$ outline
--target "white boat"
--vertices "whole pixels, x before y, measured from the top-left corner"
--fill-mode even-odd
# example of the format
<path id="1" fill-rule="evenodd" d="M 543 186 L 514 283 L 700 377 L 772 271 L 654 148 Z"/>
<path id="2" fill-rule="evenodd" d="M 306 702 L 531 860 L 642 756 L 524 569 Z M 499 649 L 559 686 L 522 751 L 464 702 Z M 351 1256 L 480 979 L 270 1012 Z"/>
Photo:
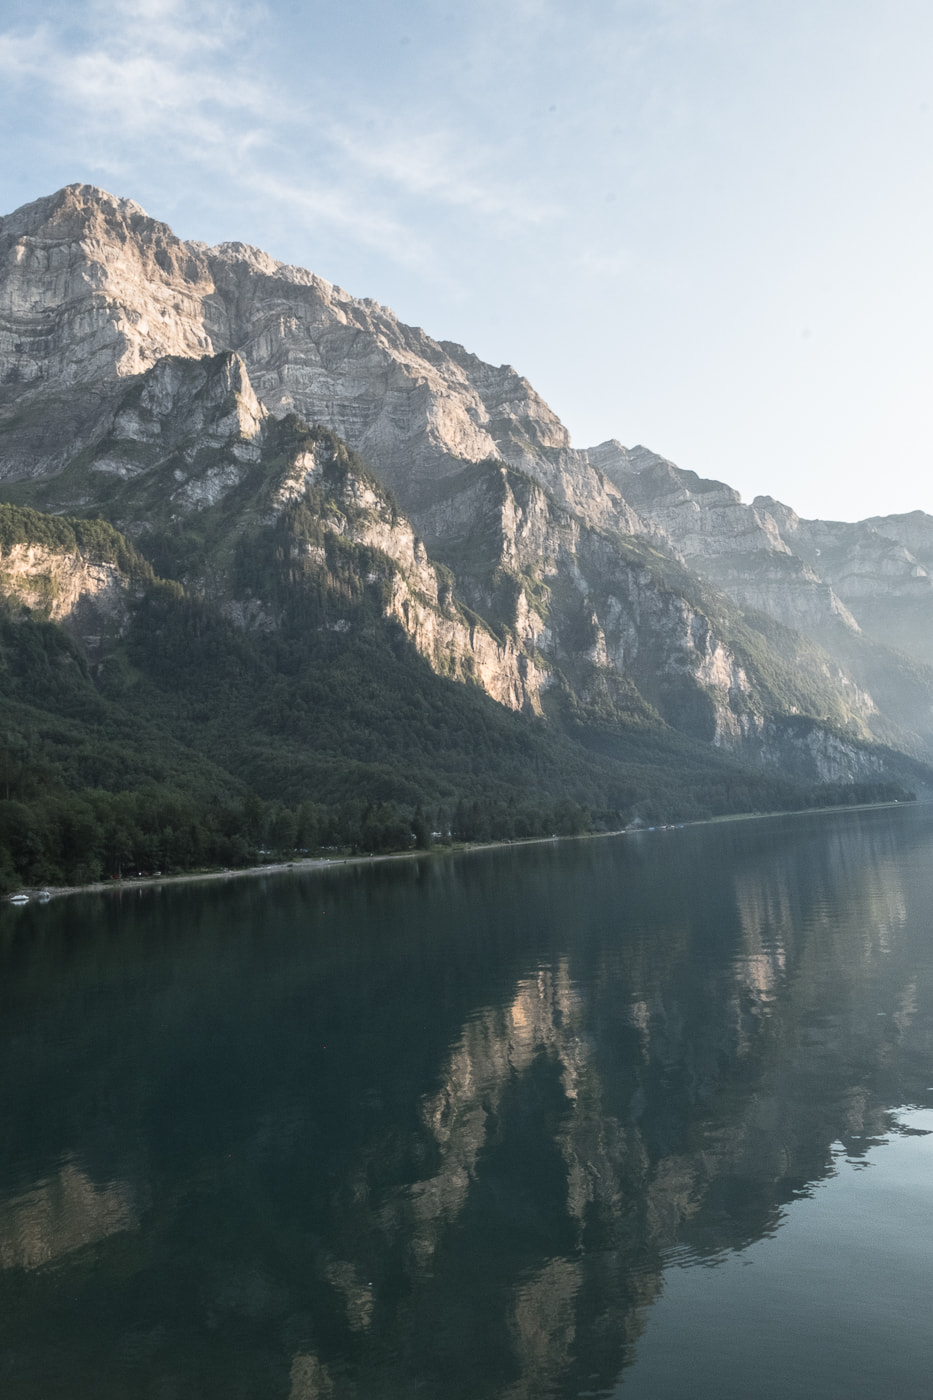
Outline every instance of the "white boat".
<path id="1" fill-rule="evenodd" d="M 25 894 L 18 894 L 11 896 L 9 902 L 15 905 L 26 905 L 29 901 L 29 896 Z"/>

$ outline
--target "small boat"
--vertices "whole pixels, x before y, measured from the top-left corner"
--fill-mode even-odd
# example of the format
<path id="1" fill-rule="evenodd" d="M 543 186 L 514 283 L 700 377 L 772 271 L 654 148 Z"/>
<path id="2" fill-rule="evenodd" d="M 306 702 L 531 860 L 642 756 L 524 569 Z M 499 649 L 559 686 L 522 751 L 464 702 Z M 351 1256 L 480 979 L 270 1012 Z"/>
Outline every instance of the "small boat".
<path id="1" fill-rule="evenodd" d="M 46 903 L 50 902 L 52 896 L 48 890 L 41 890 L 37 897 L 39 903 Z"/>
<path id="2" fill-rule="evenodd" d="M 26 905 L 29 901 L 29 896 L 26 894 L 18 894 L 11 896 L 9 902 L 15 905 Z"/>

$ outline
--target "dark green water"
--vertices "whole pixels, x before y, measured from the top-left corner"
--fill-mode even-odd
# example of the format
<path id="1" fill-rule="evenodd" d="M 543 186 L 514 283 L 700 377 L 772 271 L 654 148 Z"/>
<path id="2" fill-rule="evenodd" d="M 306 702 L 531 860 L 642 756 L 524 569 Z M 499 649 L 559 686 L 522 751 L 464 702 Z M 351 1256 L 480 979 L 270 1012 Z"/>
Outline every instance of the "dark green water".
<path id="1" fill-rule="evenodd" d="M 780 819 L 101 897 L 0 910 L 0 1394 L 7 1400 L 383 1400 L 419 1396 L 471 1400 L 605 1395 L 700 1400 L 929 1395 L 933 1233 L 933 808 Z"/>

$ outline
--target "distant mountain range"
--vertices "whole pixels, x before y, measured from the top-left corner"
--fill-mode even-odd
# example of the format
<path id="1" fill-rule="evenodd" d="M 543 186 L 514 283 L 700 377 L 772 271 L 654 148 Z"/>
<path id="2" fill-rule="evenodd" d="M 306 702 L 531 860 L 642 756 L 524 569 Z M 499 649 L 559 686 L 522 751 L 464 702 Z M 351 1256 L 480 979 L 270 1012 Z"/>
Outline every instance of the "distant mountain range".
<path id="1" fill-rule="evenodd" d="M 0 219 L 0 500 L 6 501 L 0 580 L 6 600 L 4 663 L 8 764 L 45 765 L 48 787 L 75 794 L 191 788 L 190 801 L 265 802 L 265 827 L 314 803 L 318 825 L 340 804 L 388 804 L 404 826 L 425 810 L 431 823 L 496 832 L 558 821 L 616 821 L 794 803 L 814 784 L 923 787 L 933 773 L 933 518 L 918 512 L 850 524 L 804 520 L 770 497 L 746 505 L 728 485 L 701 479 L 643 447 L 573 449 L 559 419 L 519 374 L 399 322 L 392 312 L 241 244 L 187 244 L 131 202 L 76 184 Z M 63 757 L 119 730 L 121 759 L 109 775 Z M 63 658 L 52 687 L 42 685 L 32 634 Z M 49 736 L 65 721 L 78 727 L 57 746 Z"/>

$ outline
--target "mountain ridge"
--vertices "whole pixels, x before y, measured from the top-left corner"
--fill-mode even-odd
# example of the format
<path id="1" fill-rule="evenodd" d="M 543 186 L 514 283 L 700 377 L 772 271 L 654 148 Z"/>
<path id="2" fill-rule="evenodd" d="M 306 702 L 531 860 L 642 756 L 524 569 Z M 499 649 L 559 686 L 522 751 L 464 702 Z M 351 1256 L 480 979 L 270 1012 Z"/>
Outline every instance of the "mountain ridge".
<path id="1" fill-rule="evenodd" d="M 933 753 L 933 670 L 924 625 L 933 572 L 933 522 L 920 513 L 852 525 L 805 521 L 769 497 L 745 505 L 733 487 L 700 478 L 641 446 L 575 449 L 557 416 L 511 366 L 489 366 L 462 347 L 407 326 L 388 310 L 245 245 L 184 243 L 136 204 L 78 184 L 0 218 L 0 495 L 15 506 L 108 520 L 163 575 L 261 651 L 275 634 L 299 655 L 335 658 L 402 640 L 438 676 L 482 691 L 499 705 L 595 751 L 632 752 L 648 733 L 680 735 L 699 755 L 718 751 L 767 783 L 783 772 L 801 783 L 885 781 L 909 773 L 922 783 Z M 8 592 L 25 599 L 22 567 L 5 555 Z M 118 670 L 128 642 L 112 642 Z M 905 651 L 887 645 L 899 628 Z"/>

